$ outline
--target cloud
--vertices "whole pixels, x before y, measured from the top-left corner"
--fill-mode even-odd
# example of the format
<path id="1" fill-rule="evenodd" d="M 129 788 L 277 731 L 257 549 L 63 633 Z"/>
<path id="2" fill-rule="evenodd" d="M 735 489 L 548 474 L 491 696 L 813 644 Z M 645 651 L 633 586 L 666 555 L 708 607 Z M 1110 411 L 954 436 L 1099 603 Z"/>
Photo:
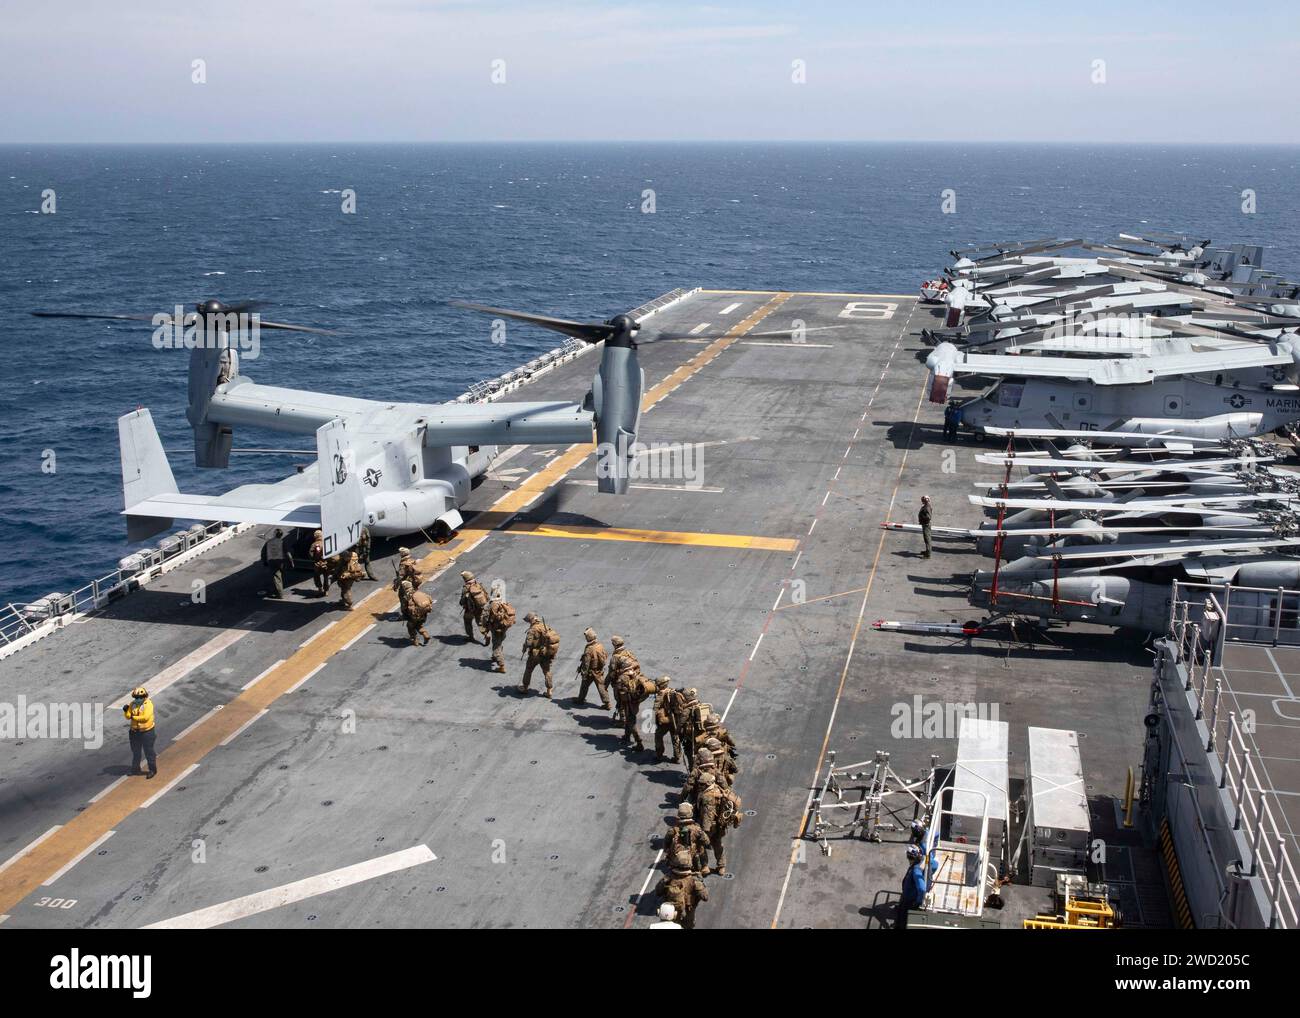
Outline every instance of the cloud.
<path id="1" fill-rule="evenodd" d="M 1288 7 L 1267 3 L 1249 20 L 1192 0 L 1171 11 L 1102 1 L 1083 12 L 1055 8 L 1049 18 L 1025 0 L 975 14 L 967 4 L 896 5 L 829 2 L 802 6 L 774 0 L 700 6 L 669 0 L 629 3 L 588 0 L 373 0 L 367 4 L 345 0 L 231 0 L 217 7 L 194 0 L 138 0 L 124 6 L 52 0 L 40 5 L 10 5 L 0 43 L 0 88 L 8 106 L 0 140 L 310 141 L 640 138 L 1053 138 L 1295 141 L 1299 131 L 1266 97 L 1286 95 L 1298 18 Z M 1107 60 L 1107 84 L 1099 89 L 1089 79 L 1092 59 Z M 207 84 L 191 83 L 191 60 L 207 60 Z M 806 61 L 806 85 L 791 81 L 792 60 Z M 506 84 L 493 84 L 490 71 L 504 60 Z"/>

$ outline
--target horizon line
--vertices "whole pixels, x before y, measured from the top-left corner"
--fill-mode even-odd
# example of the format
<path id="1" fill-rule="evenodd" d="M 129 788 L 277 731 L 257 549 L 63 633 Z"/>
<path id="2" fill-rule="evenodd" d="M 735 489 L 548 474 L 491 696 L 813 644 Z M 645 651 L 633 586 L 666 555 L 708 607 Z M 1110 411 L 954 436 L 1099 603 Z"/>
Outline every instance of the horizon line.
<path id="1" fill-rule="evenodd" d="M 474 145 L 863 145 L 972 145 L 1121 146 L 1137 148 L 1154 148 L 1176 146 L 1210 148 L 1238 147 L 1279 148 L 1300 148 L 1300 141 L 1135 141 L 1099 139 L 932 139 L 928 138 L 884 139 L 795 139 L 773 138 L 731 139 L 682 139 L 678 138 L 528 139 L 474 138 L 470 139 L 270 140 L 172 141 L 133 140 L 121 141 L 91 140 L 0 140 L 0 147 L 85 146 L 148 147 L 282 146 L 295 145 L 380 146 L 405 145 L 437 146 Z"/>

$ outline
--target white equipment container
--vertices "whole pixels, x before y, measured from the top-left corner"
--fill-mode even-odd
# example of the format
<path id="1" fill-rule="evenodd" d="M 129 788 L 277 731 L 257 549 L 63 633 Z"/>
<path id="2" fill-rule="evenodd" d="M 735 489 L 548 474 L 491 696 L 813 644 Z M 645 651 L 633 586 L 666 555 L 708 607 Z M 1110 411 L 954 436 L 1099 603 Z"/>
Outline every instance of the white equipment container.
<path id="1" fill-rule="evenodd" d="M 1029 727 L 1028 793 L 1030 802 L 1032 884 L 1055 888 L 1058 874 L 1085 873 L 1091 839 L 1090 817 L 1077 735 L 1075 731 Z"/>
<path id="2" fill-rule="evenodd" d="M 1002 860 L 1008 820 L 1008 756 L 1009 728 L 1008 723 L 966 716 L 960 721 L 957 759 L 953 776 L 952 814 L 949 840 L 979 838 L 985 808 L 987 812 L 988 857 L 993 860 Z"/>

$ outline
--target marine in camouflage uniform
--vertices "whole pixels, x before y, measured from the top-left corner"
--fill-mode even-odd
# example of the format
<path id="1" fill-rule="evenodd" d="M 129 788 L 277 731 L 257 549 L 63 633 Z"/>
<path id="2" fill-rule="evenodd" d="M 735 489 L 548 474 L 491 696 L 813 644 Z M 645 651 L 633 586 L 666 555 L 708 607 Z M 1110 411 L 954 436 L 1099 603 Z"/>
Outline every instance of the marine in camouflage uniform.
<path id="1" fill-rule="evenodd" d="M 485 646 L 491 642 L 484 624 L 484 612 L 489 600 L 488 594 L 477 580 L 472 572 L 464 571 L 461 574 L 463 585 L 459 601 L 462 612 L 466 639 L 478 643 L 478 638 L 474 636 L 473 627 L 476 622 L 484 635 L 483 642 Z"/>
<path id="2" fill-rule="evenodd" d="M 697 690 L 692 687 L 687 689 L 678 696 L 675 704 L 677 731 L 685 755 L 684 758 L 689 768 L 695 756 L 697 737 L 695 718 L 695 712 L 699 703 Z"/>
<path id="3" fill-rule="evenodd" d="M 589 688 L 594 684 L 601 700 L 601 706 L 607 710 L 612 706 L 604 678 L 604 671 L 608 661 L 608 656 L 595 631 L 589 627 L 583 632 L 586 643 L 577 669 L 581 682 L 580 690 L 575 702 L 585 705 Z"/>
<path id="4" fill-rule="evenodd" d="M 637 664 L 618 672 L 614 690 L 623 726 L 622 742 L 626 745 L 630 740 L 638 751 L 643 751 L 645 747 L 637 726 L 639 708 L 646 695 L 644 680 Z"/>
<path id="5" fill-rule="evenodd" d="M 720 716 L 712 711 L 706 719 L 702 733 L 697 737 L 697 741 L 707 744 L 709 738 L 716 738 L 734 759 L 738 754 L 735 743 L 727 728 L 723 724 Z"/>
<path id="6" fill-rule="evenodd" d="M 656 762 L 667 759 L 664 754 L 664 735 L 670 735 L 673 752 L 670 762 L 676 763 L 680 762 L 680 742 L 676 722 L 676 714 L 675 709 L 678 692 L 670 687 L 670 677 L 663 676 L 655 681 L 655 699 L 653 707 L 655 724 L 655 746 Z"/>
<path id="7" fill-rule="evenodd" d="M 615 711 L 614 718 L 616 722 L 622 720 L 622 709 L 617 697 L 617 681 L 621 672 L 630 669 L 639 671 L 639 663 L 634 654 L 626 648 L 622 636 L 615 635 L 610 639 L 613 650 L 608 662 L 608 672 L 605 679 L 607 688 L 615 697 Z"/>
<path id="8" fill-rule="evenodd" d="M 701 747 L 695 754 L 693 766 L 689 772 L 680 795 L 679 802 L 689 802 L 699 816 L 699 794 L 702 788 L 702 775 L 708 773 L 716 775 L 712 754 L 708 749 Z"/>
<path id="9" fill-rule="evenodd" d="M 552 698 L 553 688 L 551 668 L 558 649 L 552 647 L 548 637 L 549 628 L 541 617 L 530 611 L 524 618 L 530 624 L 523 643 L 523 656 L 527 659 L 522 683 L 518 688 L 521 693 L 528 693 L 533 669 L 540 666 L 545 680 L 545 694 L 548 699 Z"/>
<path id="10" fill-rule="evenodd" d="M 700 818 L 700 825 L 708 838 L 714 859 L 714 871 L 719 875 L 726 876 L 724 837 L 731 827 L 739 825 L 739 817 L 730 798 L 732 794 L 718 783 L 716 776 L 711 770 L 701 773 L 697 811 Z"/>
<path id="11" fill-rule="evenodd" d="M 705 741 L 704 747 L 712 754 L 715 774 L 729 787 L 734 785 L 735 778 L 738 773 L 738 766 L 731 755 L 718 739 L 711 737 Z"/>
<path id="12" fill-rule="evenodd" d="M 319 596 L 324 597 L 328 592 L 330 584 L 331 560 L 326 558 L 324 551 L 323 534 L 322 530 L 316 530 L 313 535 L 313 541 L 308 552 L 313 564 L 313 580 Z"/>
<path id="13" fill-rule="evenodd" d="M 341 566 L 337 574 L 336 579 L 340 593 L 340 607 L 350 612 L 353 608 L 352 587 L 355 582 L 365 577 L 365 572 L 361 565 L 358 554 L 354 551 L 349 551 L 342 558 Z"/>
<path id="14" fill-rule="evenodd" d="M 430 642 L 430 637 L 423 624 L 432 608 L 432 599 L 426 594 L 415 589 L 410 581 L 401 581 L 399 585 L 399 601 L 401 613 L 406 623 L 409 637 L 414 645 L 419 645 L 419 637 L 423 636 L 425 646 Z"/>
<path id="15" fill-rule="evenodd" d="M 492 595 L 484 614 L 484 620 L 488 627 L 492 650 L 493 670 L 499 673 L 505 673 L 506 669 L 503 650 L 504 641 L 511 624 L 507 621 L 514 611 L 497 589 Z"/>
<path id="16" fill-rule="evenodd" d="M 680 851 L 671 861 L 671 873 L 660 880 L 656 886 L 655 893 L 662 900 L 672 903 L 676 910 L 679 921 L 683 929 L 693 929 L 695 909 L 699 903 L 708 900 L 708 892 L 699 876 L 693 871 L 689 854 Z"/>
<path id="17" fill-rule="evenodd" d="M 355 548 L 366 579 L 373 581 L 378 578 L 373 574 L 371 563 L 372 545 L 372 538 L 368 526 L 363 526 Z"/>
<path id="18" fill-rule="evenodd" d="M 393 589 L 398 590 L 402 582 L 410 582 L 413 588 L 418 590 L 424 584 L 424 577 L 417 563 L 411 556 L 410 550 L 402 546 L 399 550 L 399 561 L 394 565 L 395 577 L 393 583 Z"/>
<path id="19" fill-rule="evenodd" d="M 709 874 L 708 859 L 709 841 L 703 830 L 694 820 L 694 809 L 689 803 L 682 803 L 678 808 L 675 822 L 665 837 L 664 850 L 666 858 L 673 858 L 680 852 L 684 852 L 692 859 L 692 869 L 704 876 Z"/>

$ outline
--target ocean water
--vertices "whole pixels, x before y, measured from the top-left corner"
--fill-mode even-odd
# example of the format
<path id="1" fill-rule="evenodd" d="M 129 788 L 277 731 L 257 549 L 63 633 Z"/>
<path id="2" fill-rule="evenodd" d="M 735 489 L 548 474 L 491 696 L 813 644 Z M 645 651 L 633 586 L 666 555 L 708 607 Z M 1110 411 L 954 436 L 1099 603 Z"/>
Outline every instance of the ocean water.
<path id="1" fill-rule="evenodd" d="M 520 145 L 159 147 L 0 146 L 0 604 L 68 590 L 110 570 L 132 548 L 125 543 L 115 420 L 138 405 L 151 407 L 181 489 L 207 493 L 289 474 L 293 458 L 235 456 L 228 471 L 197 471 L 185 417 L 186 353 L 154 349 L 148 325 L 32 318 L 28 311 L 47 308 L 152 313 L 204 299 L 264 299 L 266 318 L 337 329 L 337 337 L 264 332 L 260 357 L 243 368 L 259 381 L 385 399 L 443 401 L 556 345 L 550 334 L 514 328 L 503 347 L 490 343 L 486 320 L 442 305 L 454 296 L 577 317 L 608 317 L 678 286 L 911 293 L 948 261 L 947 249 L 969 242 L 1070 234 L 1102 239 L 1145 226 L 1267 246 L 1266 267 L 1300 276 L 1300 148 L 950 144 L 532 144 Z M 235 446 L 294 444 L 244 430 Z M 56 192 L 57 213 L 38 214 L 46 188 Z M 341 213 L 342 189 L 356 191 L 356 214 Z M 956 213 L 940 210 L 945 188 L 956 193 Z M 1257 212 L 1241 211 L 1246 188 L 1256 192 Z M 641 211 L 646 189 L 654 190 L 655 213 Z"/>

